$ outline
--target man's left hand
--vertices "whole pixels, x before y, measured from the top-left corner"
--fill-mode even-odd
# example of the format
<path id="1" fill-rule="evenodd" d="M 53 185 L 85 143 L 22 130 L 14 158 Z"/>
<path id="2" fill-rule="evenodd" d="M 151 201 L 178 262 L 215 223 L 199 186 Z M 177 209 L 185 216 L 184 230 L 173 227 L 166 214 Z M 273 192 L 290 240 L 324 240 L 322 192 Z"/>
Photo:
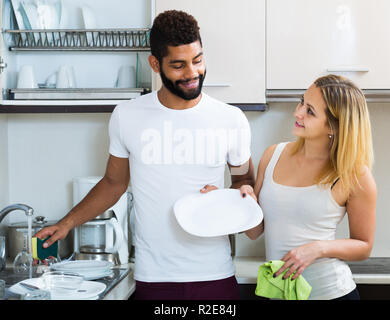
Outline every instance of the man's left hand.
<path id="1" fill-rule="evenodd" d="M 211 191 L 219 189 L 217 187 L 213 185 L 208 185 L 208 184 L 206 185 L 201 189 L 200 190 L 201 193 L 207 193 Z"/>

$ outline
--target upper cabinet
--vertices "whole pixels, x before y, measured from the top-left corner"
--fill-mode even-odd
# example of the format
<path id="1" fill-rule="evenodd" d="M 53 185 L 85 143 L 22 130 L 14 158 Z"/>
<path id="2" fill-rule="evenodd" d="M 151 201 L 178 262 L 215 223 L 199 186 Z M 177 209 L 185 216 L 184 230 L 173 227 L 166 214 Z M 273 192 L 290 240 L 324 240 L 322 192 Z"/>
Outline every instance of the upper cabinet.
<path id="1" fill-rule="evenodd" d="M 30 3 L 18 0 L 0 0 L 0 25 L 2 29 L 0 36 L 0 89 L 1 93 L 0 112 L 46 112 L 52 110 L 70 110 L 67 106 L 98 106 L 95 110 L 99 111 L 101 106 L 112 106 L 122 101 L 137 97 L 151 90 L 152 75 L 147 58 L 150 53 L 148 38 L 152 18 L 151 9 L 153 0 L 134 0 L 130 1 L 112 0 L 77 0 L 38 2 Z"/>
<path id="2" fill-rule="evenodd" d="M 194 16 L 199 25 L 204 51 L 207 73 L 204 84 L 204 91 L 211 96 L 227 103 L 265 103 L 265 0 L 245 0 L 244 2 L 235 0 L 155 0 L 155 15 L 170 9 L 182 10 Z M 155 87 L 159 87 L 159 76 Z"/>
<path id="3" fill-rule="evenodd" d="M 390 35 L 390 0 L 330 0 L 324 1 L 302 0 L 267 0 L 267 89 L 306 89 L 317 77 L 331 73 L 347 76 L 363 89 L 390 89 L 390 44 L 388 40 Z"/>

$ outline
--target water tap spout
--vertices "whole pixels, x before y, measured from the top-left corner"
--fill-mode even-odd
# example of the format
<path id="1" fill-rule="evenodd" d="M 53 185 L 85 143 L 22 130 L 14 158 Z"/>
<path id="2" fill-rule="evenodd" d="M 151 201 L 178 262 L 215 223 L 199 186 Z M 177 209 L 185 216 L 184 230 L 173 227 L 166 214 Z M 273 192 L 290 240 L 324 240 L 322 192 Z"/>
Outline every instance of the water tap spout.
<path id="1" fill-rule="evenodd" d="M 21 210 L 25 212 L 26 216 L 32 216 L 34 211 L 30 206 L 23 204 L 14 204 L 6 207 L 0 211 L 0 224 L 2 221 L 6 216 L 9 213 L 16 210 Z"/>

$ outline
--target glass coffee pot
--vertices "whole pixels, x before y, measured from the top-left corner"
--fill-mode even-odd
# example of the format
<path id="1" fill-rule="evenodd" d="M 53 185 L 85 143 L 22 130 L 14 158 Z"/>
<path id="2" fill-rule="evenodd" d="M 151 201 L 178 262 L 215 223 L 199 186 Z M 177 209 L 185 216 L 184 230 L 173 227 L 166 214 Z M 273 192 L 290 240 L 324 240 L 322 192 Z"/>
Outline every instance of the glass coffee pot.
<path id="1" fill-rule="evenodd" d="M 111 253 L 116 253 L 121 244 L 124 239 L 124 235 L 121 227 L 114 215 L 114 210 L 108 210 L 93 220 L 92 220 L 80 226 L 77 231 L 78 237 L 78 252 L 88 254 Z"/>

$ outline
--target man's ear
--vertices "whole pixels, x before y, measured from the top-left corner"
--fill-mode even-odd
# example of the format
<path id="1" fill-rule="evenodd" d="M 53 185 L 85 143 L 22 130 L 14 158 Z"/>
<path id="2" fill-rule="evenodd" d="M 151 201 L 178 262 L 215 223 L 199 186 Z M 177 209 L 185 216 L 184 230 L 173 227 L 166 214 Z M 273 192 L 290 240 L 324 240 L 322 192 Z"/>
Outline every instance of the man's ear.
<path id="1" fill-rule="evenodd" d="M 155 56 L 151 55 L 148 58 L 149 65 L 150 65 L 152 69 L 155 73 L 159 73 L 160 71 L 160 65 L 158 60 Z"/>

